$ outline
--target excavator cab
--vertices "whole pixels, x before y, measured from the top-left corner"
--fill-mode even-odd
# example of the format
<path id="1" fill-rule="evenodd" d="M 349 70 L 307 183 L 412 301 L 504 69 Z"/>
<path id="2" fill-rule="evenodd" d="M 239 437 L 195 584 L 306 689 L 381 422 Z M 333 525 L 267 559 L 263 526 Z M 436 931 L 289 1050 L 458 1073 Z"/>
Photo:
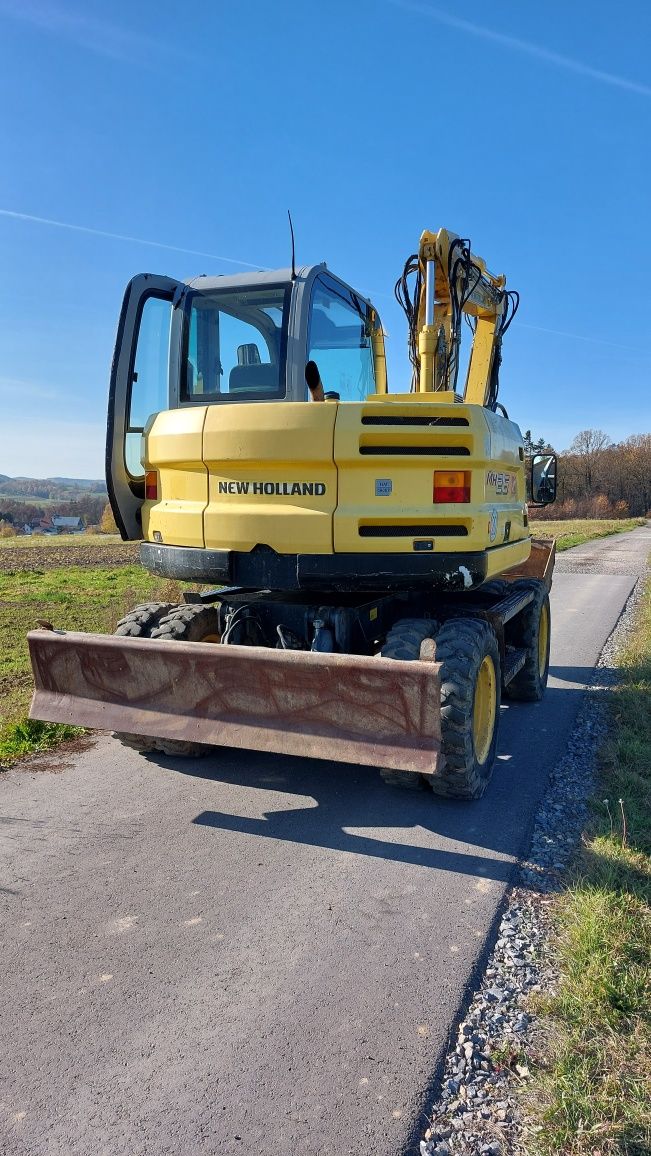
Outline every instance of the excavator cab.
<path id="1" fill-rule="evenodd" d="M 306 365 L 315 363 L 328 396 L 344 401 L 364 401 L 368 395 L 386 391 L 384 343 L 380 319 L 372 303 L 327 270 L 324 264 L 300 270 L 293 278 L 290 269 L 224 277 L 199 277 L 188 283 L 146 273 L 134 277 L 127 288 L 120 317 L 110 383 L 107 441 L 107 475 L 110 497 L 123 538 L 142 538 L 141 506 L 148 495 L 142 440 L 154 417 L 167 410 L 190 411 L 186 418 L 177 413 L 177 429 L 181 438 L 184 425 L 189 437 L 198 430 L 191 411 L 232 403 L 309 402 L 311 393 L 306 382 Z M 203 469 L 200 452 L 197 467 Z"/>

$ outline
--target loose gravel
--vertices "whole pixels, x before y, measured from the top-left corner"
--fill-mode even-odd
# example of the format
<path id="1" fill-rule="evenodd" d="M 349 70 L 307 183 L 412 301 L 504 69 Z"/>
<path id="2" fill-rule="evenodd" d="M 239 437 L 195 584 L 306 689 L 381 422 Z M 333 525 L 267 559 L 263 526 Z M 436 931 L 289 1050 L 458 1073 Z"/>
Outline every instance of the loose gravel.
<path id="1" fill-rule="evenodd" d="M 591 541 L 557 554 L 554 568 L 556 573 L 590 573 L 644 576 L 646 556 L 639 551 L 640 538 L 647 541 L 648 551 L 651 551 L 651 520 L 646 525 L 630 531 Z"/>
<path id="2" fill-rule="evenodd" d="M 530 1075 L 526 1057 L 535 1055 L 540 1045 L 540 1027 L 529 1007 L 529 997 L 536 991 L 554 992 L 557 979 L 549 949 L 549 910 L 555 894 L 563 887 L 563 875 L 577 845 L 586 819 L 587 801 L 594 788 L 597 752 L 607 733 L 609 720 L 606 692 L 614 686 L 619 675 L 614 660 L 631 635 L 637 608 L 643 594 L 643 581 L 639 579 L 598 662 L 591 685 L 587 690 L 565 755 L 553 773 L 537 818 L 530 850 L 500 921 L 497 939 L 481 981 L 446 1058 L 440 1096 L 430 1110 L 430 1124 L 420 1145 L 420 1156 L 523 1156 L 527 1139 L 539 1127 L 528 1122 L 521 1108 L 521 1092 Z"/>

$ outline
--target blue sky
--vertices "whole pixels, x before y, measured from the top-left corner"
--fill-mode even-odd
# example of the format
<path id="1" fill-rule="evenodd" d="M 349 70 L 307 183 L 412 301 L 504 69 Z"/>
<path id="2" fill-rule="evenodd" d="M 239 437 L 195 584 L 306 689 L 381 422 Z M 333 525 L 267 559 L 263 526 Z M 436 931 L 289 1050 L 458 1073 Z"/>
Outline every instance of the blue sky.
<path id="1" fill-rule="evenodd" d="M 501 398 L 519 423 L 564 449 L 579 429 L 594 425 L 616 439 L 651 429 L 649 319 L 651 300 L 650 162 L 651 74 L 648 59 L 651 7 L 641 0 L 614 8 L 608 0 L 548 0 L 546 5 L 415 0 L 196 0 L 191 6 L 163 1 L 0 0 L 0 264 L 0 474 L 102 476 L 107 381 L 118 311 L 125 283 L 137 271 L 161 272 L 180 277 L 288 264 L 287 206 L 293 211 L 300 263 L 326 260 L 332 269 L 375 300 L 388 334 L 390 384 L 395 391 L 409 382 L 405 324 L 392 296 L 394 283 L 423 228 L 447 227 L 472 239 L 474 251 L 522 293 L 522 306 L 505 342 Z"/>

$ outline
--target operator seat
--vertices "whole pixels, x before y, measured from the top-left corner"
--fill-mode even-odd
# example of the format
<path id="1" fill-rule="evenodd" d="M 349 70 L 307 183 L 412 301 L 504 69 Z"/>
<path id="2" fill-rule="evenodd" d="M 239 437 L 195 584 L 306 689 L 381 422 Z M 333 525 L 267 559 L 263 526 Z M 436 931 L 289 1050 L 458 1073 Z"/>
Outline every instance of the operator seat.
<path id="1" fill-rule="evenodd" d="M 231 396 L 238 394 L 265 397 L 272 397 L 278 395 L 279 385 L 279 368 L 277 364 L 261 363 L 262 364 L 239 365 L 233 367 L 230 372 L 229 379 L 229 392 Z"/>

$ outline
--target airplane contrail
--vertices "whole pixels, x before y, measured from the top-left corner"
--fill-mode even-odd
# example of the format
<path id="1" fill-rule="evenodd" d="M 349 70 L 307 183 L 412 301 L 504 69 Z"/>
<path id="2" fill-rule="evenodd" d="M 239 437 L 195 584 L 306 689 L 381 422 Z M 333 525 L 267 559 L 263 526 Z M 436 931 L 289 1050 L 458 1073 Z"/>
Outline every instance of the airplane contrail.
<path id="1" fill-rule="evenodd" d="M 558 336 L 593 344 L 601 345 L 643 355 L 646 359 L 648 356 L 643 349 L 589 336 L 582 335 L 566 331 L 562 331 L 533 324 L 517 321 L 517 328 L 522 328 Z"/>
<path id="2" fill-rule="evenodd" d="M 120 62 L 150 69 L 156 63 L 161 64 L 170 57 L 192 61 L 192 57 L 179 46 L 178 41 L 167 44 L 150 35 L 142 35 L 134 29 L 101 17 L 94 16 L 86 10 L 86 5 L 71 6 L 51 0 L 0 0 L 0 15 L 29 25 L 41 33 L 66 39 L 85 51 L 90 51 Z"/>
<path id="3" fill-rule="evenodd" d="M 155 241 L 119 234 L 104 230 L 42 217 L 12 210 L 0 208 L 0 216 L 54 227 L 124 242 L 152 247 L 170 251 L 203 257 L 257 270 L 264 270 L 265 267 L 229 257 Z"/>
<path id="4" fill-rule="evenodd" d="M 0 216 L 69 230 L 120 241 L 196 256 L 200 256 L 237 265 L 241 267 L 265 271 L 268 267 L 257 265 L 221 255 L 115 233 L 103 230 L 42 217 L 11 210 L 0 208 Z M 548 328 L 518 321 L 518 327 L 575 339 L 580 341 L 604 345 L 641 354 L 642 350 L 612 342 Z M 381 297 L 393 300 L 392 295 L 378 291 L 370 291 L 372 298 Z"/>
<path id="5" fill-rule="evenodd" d="M 622 89 L 647 98 L 651 98 L 651 86 L 590 66 L 579 60 L 555 52 L 532 42 L 518 38 L 456 16 L 416 0 L 386 0 L 393 6 L 426 16 L 437 22 L 472 36 L 496 43 L 507 49 L 531 56 L 546 63 L 603 84 Z"/>

